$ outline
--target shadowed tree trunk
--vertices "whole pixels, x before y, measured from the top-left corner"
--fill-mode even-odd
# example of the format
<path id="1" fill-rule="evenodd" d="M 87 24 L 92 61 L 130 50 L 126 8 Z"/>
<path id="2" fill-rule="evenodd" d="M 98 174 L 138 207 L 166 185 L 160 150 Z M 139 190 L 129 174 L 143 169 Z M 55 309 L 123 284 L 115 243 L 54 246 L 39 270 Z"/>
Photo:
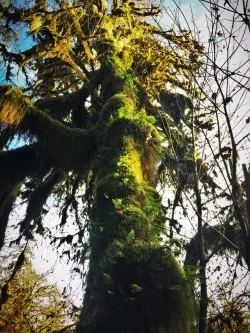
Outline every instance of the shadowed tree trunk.
<path id="1" fill-rule="evenodd" d="M 107 103 L 115 101 L 112 110 L 106 108 L 104 116 L 107 121 L 102 126 L 98 155 L 94 165 L 94 202 L 90 235 L 91 256 L 84 305 L 76 333 L 87 332 L 132 332 L 191 332 L 192 318 L 192 313 L 188 288 L 184 275 L 172 255 L 161 246 L 159 237 L 164 224 L 164 217 L 161 210 L 161 201 L 156 191 L 155 186 L 157 152 L 159 148 L 159 135 L 156 129 L 147 120 L 146 116 L 138 118 L 136 88 L 133 82 L 128 82 L 121 77 L 130 69 L 122 62 L 123 68 L 119 68 L 115 61 L 119 59 L 115 53 L 112 58 L 112 65 L 108 74 L 112 79 L 110 84 L 117 88 Z M 150 141 L 145 140 L 149 132 L 152 137 Z"/>

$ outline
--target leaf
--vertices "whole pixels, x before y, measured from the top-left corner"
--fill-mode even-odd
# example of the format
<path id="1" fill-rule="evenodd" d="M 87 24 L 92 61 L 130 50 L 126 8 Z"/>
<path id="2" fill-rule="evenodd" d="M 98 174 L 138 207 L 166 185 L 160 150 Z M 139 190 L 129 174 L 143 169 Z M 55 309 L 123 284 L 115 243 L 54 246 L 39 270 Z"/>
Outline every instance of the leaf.
<path id="1" fill-rule="evenodd" d="M 63 250 L 62 255 L 67 255 L 70 260 L 70 251 L 68 250 L 65 251 L 64 252 Z"/>
<path id="2" fill-rule="evenodd" d="M 73 235 L 67 235 L 66 238 L 66 242 L 69 244 L 71 244 L 73 239 Z"/>
<path id="3" fill-rule="evenodd" d="M 123 247 L 124 249 L 124 243 L 118 240 L 117 240 L 114 242 L 116 246 L 122 249 Z"/>
<path id="4" fill-rule="evenodd" d="M 143 291 L 143 288 L 139 285 L 135 283 L 133 283 L 132 285 L 131 283 L 131 288 L 132 292 L 138 292 L 136 293 L 141 292 Z"/>
<path id="5" fill-rule="evenodd" d="M 78 267 L 74 267 L 73 270 L 74 271 L 80 274 L 81 272 L 81 271 Z"/>
<path id="6" fill-rule="evenodd" d="M 108 290 L 108 294 L 114 294 L 116 293 L 110 290 Z"/>
<path id="7" fill-rule="evenodd" d="M 110 274 L 106 273 L 103 274 L 103 275 L 105 282 L 112 282 L 112 278 Z"/>
<path id="8" fill-rule="evenodd" d="M 196 151 L 194 151 L 193 156 L 195 162 L 198 158 L 198 152 Z"/>
<path id="9" fill-rule="evenodd" d="M 122 204 L 122 199 L 120 198 L 116 198 L 118 199 L 112 199 L 112 203 L 113 203 L 116 209 L 119 209 Z"/>
<path id="10" fill-rule="evenodd" d="M 233 101 L 232 97 L 229 96 L 224 99 L 224 103 L 227 104 L 231 102 L 233 102 Z"/>
<path id="11" fill-rule="evenodd" d="M 131 229 L 127 236 L 127 241 L 130 242 L 134 239 L 135 235 L 135 233 L 134 229 Z"/>
<path id="12" fill-rule="evenodd" d="M 156 122 L 156 118 L 153 116 L 147 116 L 146 118 L 147 122 L 152 123 L 150 124 L 155 124 Z"/>

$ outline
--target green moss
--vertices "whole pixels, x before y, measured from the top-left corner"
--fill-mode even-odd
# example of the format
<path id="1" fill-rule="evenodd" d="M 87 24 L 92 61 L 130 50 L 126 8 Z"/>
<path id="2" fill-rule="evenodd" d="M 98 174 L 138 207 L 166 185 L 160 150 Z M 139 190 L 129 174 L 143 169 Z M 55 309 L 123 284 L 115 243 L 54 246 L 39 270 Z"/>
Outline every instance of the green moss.
<path id="1" fill-rule="evenodd" d="M 133 57 L 131 57 L 130 52 L 131 51 L 129 46 L 127 45 L 126 44 L 123 48 L 122 52 L 122 56 L 121 58 L 123 63 L 126 69 L 127 68 L 131 68 L 131 67 L 133 63 Z"/>
<path id="2" fill-rule="evenodd" d="M 115 53 L 111 56 L 107 57 L 107 61 L 106 62 L 108 66 L 112 71 L 114 73 L 118 76 L 122 77 L 123 79 L 127 69 L 121 58 Z"/>
<path id="3" fill-rule="evenodd" d="M 138 91 L 137 86 L 135 85 L 133 76 L 131 70 L 132 61 L 132 57 L 130 57 L 130 51 L 129 47 L 124 47 L 122 52 L 119 55 L 116 53 L 111 56 L 107 58 L 107 65 L 111 70 L 114 76 L 114 78 L 121 80 L 123 84 L 123 89 L 125 89 L 125 91 L 128 95 L 128 93 L 135 98 Z"/>
<path id="4" fill-rule="evenodd" d="M 135 109 L 135 103 L 133 99 L 133 98 L 128 97 L 127 94 L 122 93 L 118 93 L 109 98 L 108 100 L 104 105 L 101 112 L 99 122 L 103 127 L 103 122 L 106 121 L 110 120 L 110 116 L 111 117 L 115 118 L 119 112 L 120 109 L 124 109 L 128 111 L 129 112 L 133 112 Z"/>
<path id="5" fill-rule="evenodd" d="M 128 175 L 132 175 L 135 179 L 139 186 L 143 181 L 143 177 L 141 164 L 140 155 L 138 151 L 134 149 L 134 145 L 131 139 L 127 137 L 124 143 L 126 147 L 126 154 L 125 154 L 118 159 L 117 166 L 118 172 L 124 173 Z"/>
<path id="6" fill-rule="evenodd" d="M 123 332 L 133 333 L 139 331 L 140 327 L 146 327 L 150 331 L 155 331 L 181 333 L 188 333 L 192 332 L 193 319 L 192 302 L 190 295 L 190 289 L 186 281 L 184 273 L 179 266 L 171 254 L 159 245 L 146 242 L 140 242 L 133 244 L 126 244 L 115 241 L 108 247 L 102 260 L 98 266 L 99 270 L 98 278 L 95 277 L 96 285 L 94 284 L 92 292 L 92 302 L 98 310 L 94 317 L 90 319 L 95 328 L 93 332 Z M 92 332 L 88 327 L 86 323 L 86 332 Z M 95 289 L 99 296 L 94 292 Z"/>

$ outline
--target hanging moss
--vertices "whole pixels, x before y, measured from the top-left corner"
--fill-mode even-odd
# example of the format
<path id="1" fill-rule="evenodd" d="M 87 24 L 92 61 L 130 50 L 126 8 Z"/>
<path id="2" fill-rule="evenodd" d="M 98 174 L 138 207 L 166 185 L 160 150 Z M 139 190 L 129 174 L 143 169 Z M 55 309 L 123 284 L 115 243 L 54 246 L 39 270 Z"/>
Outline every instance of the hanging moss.
<path id="1" fill-rule="evenodd" d="M 31 105 L 29 98 L 24 95 L 23 96 L 22 89 L 18 88 L 19 89 L 10 88 L 1 96 L 0 101 L 0 124 L 4 126 L 13 127 L 18 127 L 18 126 L 21 122 L 26 112 L 27 107 Z"/>
<path id="2" fill-rule="evenodd" d="M 33 191 L 29 197 L 28 204 L 26 211 L 26 214 L 24 219 L 21 223 L 20 228 L 21 233 L 23 231 L 26 235 L 29 233 L 30 229 L 30 225 L 33 220 L 36 222 L 41 216 L 43 207 L 45 204 L 55 185 L 62 179 L 63 173 L 59 171 L 55 171 L 51 173 L 51 174 L 44 182 Z"/>

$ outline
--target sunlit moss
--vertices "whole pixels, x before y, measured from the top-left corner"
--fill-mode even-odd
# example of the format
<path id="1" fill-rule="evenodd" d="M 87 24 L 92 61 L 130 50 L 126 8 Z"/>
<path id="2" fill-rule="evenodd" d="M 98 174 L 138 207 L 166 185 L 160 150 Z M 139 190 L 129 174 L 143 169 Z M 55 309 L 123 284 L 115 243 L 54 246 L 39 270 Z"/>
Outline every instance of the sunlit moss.
<path id="1" fill-rule="evenodd" d="M 31 101 L 30 103 L 29 98 L 24 95 L 21 89 L 10 89 L 7 93 L 2 96 L 0 100 L 0 123 L 4 126 L 9 126 L 18 127 L 22 120 L 29 107 L 31 106 Z"/>
<path id="2" fill-rule="evenodd" d="M 134 149 L 133 141 L 129 138 L 125 138 L 124 146 L 126 147 L 126 154 L 120 157 L 117 163 L 118 171 L 120 170 L 122 174 L 131 174 L 135 179 L 138 184 L 141 184 L 143 180 L 143 177 L 141 165 L 140 155 L 138 151 Z"/>

